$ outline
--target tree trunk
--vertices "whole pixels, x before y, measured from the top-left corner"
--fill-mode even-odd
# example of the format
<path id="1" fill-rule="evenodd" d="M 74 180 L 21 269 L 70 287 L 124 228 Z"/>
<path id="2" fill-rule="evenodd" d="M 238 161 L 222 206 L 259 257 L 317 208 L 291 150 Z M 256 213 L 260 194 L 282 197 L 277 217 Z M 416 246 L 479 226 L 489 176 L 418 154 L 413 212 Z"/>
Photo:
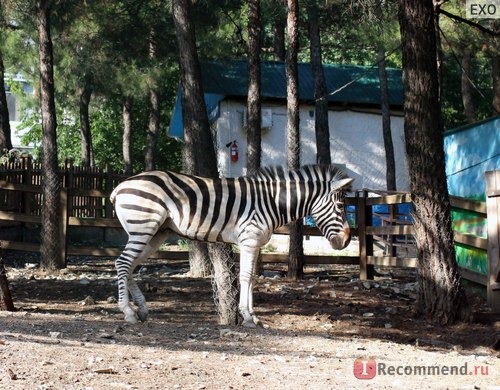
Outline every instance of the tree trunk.
<path id="1" fill-rule="evenodd" d="M 196 241 L 191 241 L 190 245 L 189 260 L 190 270 L 189 275 L 192 277 L 207 277 L 211 275 L 212 271 L 212 265 L 210 259 L 209 249 L 208 248 L 209 244 L 204 242 Z"/>
<path id="2" fill-rule="evenodd" d="M 467 122 L 468 123 L 474 123 L 476 120 L 476 111 L 474 103 L 473 96 L 472 86 L 470 80 L 472 73 L 472 55 L 471 50 L 465 50 L 462 56 L 462 62 L 461 83 L 462 101 L 464 106 Z"/>
<path id="3" fill-rule="evenodd" d="M 260 168 L 261 160 L 261 77 L 260 54 L 261 46 L 260 42 L 261 36 L 260 13 L 260 0 L 249 0 L 249 7 L 248 30 L 248 89 L 247 108 L 248 112 L 247 119 L 247 174 L 253 174 Z"/>
<path id="4" fill-rule="evenodd" d="M 230 246 L 222 243 L 215 243 L 209 245 L 210 258 L 214 259 L 213 263 L 214 269 L 214 277 L 213 282 L 215 304 L 219 315 L 219 321 L 221 325 L 236 325 L 238 322 L 238 309 L 237 305 L 238 299 L 238 281 L 235 262 L 234 255 Z"/>
<path id="5" fill-rule="evenodd" d="M 492 107 L 493 105 L 493 115 L 500 115 L 500 54 L 492 54 L 491 60 L 492 64 L 493 96 Z"/>
<path id="6" fill-rule="evenodd" d="M 2 256 L 0 258 L 0 311 L 4 310 L 7 311 L 15 311 L 15 309 L 9 287 L 8 282 L 6 275 L 6 271 Z"/>
<path id="7" fill-rule="evenodd" d="M 277 61 L 285 61 L 286 54 L 285 39 L 285 31 L 286 25 L 284 16 L 280 13 L 274 18 L 274 59 Z"/>
<path id="8" fill-rule="evenodd" d="M 439 12 L 442 2 L 441 0 L 433 0 L 433 14 L 434 20 L 433 27 L 434 25 L 435 45 L 435 59 L 437 66 L 437 73 L 438 95 L 438 99 L 439 105 L 441 108 L 442 98 L 443 74 L 443 53 L 441 41 L 441 33 L 439 27 L 439 22 L 440 14 Z"/>
<path id="9" fill-rule="evenodd" d="M 158 89 L 157 90 L 156 80 L 150 79 L 149 93 L 150 109 L 149 121 L 146 144 L 145 163 L 145 170 L 150 171 L 155 169 L 155 153 L 156 145 L 160 124 L 160 109 Z M 149 56 L 150 60 L 155 61 L 157 54 L 157 48 L 156 35 L 154 30 L 152 27 L 150 31 L 149 50 Z"/>
<path id="10" fill-rule="evenodd" d="M 173 13 L 179 50 L 181 83 L 182 91 L 182 111 L 184 127 L 184 146 L 183 153 L 184 169 L 186 173 L 211 177 L 216 177 L 217 173 L 212 164 L 216 159 L 215 153 L 211 136 L 202 87 L 200 66 L 196 49 L 195 31 L 190 18 L 190 0 L 175 0 L 173 4 Z M 202 277 L 210 274 L 211 266 L 208 253 L 208 249 L 204 243 L 192 242 L 190 254 L 190 272 L 192 277 Z M 205 153 L 198 153 L 201 149 Z"/>
<path id="11" fill-rule="evenodd" d="M 450 324 L 460 320 L 469 319 L 470 313 L 464 291 L 460 284 L 460 274 L 456 263 L 450 213 L 450 205 L 446 182 L 443 143 L 440 115 L 438 80 L 438 71 L 436 61 L 436 35 L 430 32 L 435 31 L 432 0 L 415 1 L 411 0 L 400 0 L 400 21 L 402 38 L 405 126 L 406 147 L 411 189 L 414 206 L 415 231 L 418 253 L 418 295 L 416 303 L 416 312 L 442 324 Z"/>
<path id="12" fill-rule="evenodd" d="M 42 142 L 42 195 L 44 204 L 42 210 L 41 249 L 41 266 L 45 269 L 53 270 L 65 267 L 65 259 L 61 257 L 60 226 L 60 183 L 58 172 L 57 140 L 56 133 L 57 124 L 54 95 L 53 52 L 50 31 L 50 17 L 49 0 L 40 0 L 37 4 L 37 20 L 39 43 L 40 77 L 40 91 L 43 135 Z"/>
<path id="13" fill-rule="evenodd" d="M 310 43 L 310 52 L 312 71 L 314 82 L 315 110 L 315 128 L 317 155 L 317 163 L 323 165 L 331 165 L 331 159 L 330 140 L 328 116 L 328 95 L 322 62 L 321 45 L 318 18 L 318 10 L 316 4 L 311 4 L 308 9 L 308 27 Z"/>
<path id="14" fill-rule="evenodd" d="M 207 115 L 203 92 L 200 65 L 196 49 L 195 30 L 189 14 L 190 0 L 173 0 L 173 15 L 179 50 L 182 96 L 183 118 L 185 134 L 184 161 L 186 173 L 197 174 L 212 177 L 218 177 L 216 153 Z M 212 261 L 217 274 L 215 279 L 216 289 L 215 293 L 217 297 L 219 317 L 221 323 L 235 325 L 238 311 L 238 302 L 235 296 L 231 297 L 223 294 L 236 278 L 235 267 L 230 265 L 234 262 L 231 253 L 231 246 L 227 244 L 210 244 L 210 252 Z M 209 261 L 202 264 L 197 264 L 197 269 L 210 266 Z M 194 243 L 193 248 L 202 244 Z M 190 263 L 192 264 L 192 256 L 190 252 Z M 196 270 L 191 269 L 191 275 Z M 201 149 L 205 153 L 199 153 Z"/>
<path id="15" fill-rule="evenodd" d="M 4 150 L 12 150 L 11 131 L 9 119 L 9 114 L 6 93 L 5 85 L 4 80 L 4 72 L 5 72 L 2 52 L 0 47 L 0 156 Z"/>
<path id="16" fill-rule="evenodd" d="M 131 175 L 133 171 L 132 165 L 131 148 L 132 121 L 132 109 L 133 101 L 131 97 L 128 96 L 124 98 L 122 110 L 123 122 L 123 136 L 122 149 L 124 165 L 124 174 Z"/>
<path id="17" fill-rule="evenodd" d="M 287 87 L 287 164 L 289 169 L 296 169 L 300 168 L 300 141 L 299 118 L 299 93 L 298 66 L 297 62 L 298 52 L 298 19 L 299 13 L 298 0 L 287 0 L 288 7 L 287 24 L 288 46 L 286 61 Z M 297 221 L 289 225 L 290 233 L 288 277 L 295 279 L 301 279 L 303 276 L 303 248 L 302 221 Z"/>
<path id="18" fill-rule="evenodd" d="M 500 115 L 500 53 L 498 49 L 493 43 L 498 42 L 498 37 L 495 41 L 495 38 L 490 46 L 489 53 L 491 57 L 492 79 L 493 92 L 492 107 L 493 115 Z M 494 32 L 497 34 L 500 34 L 500 20 L 495 20 L 492 24 Z"/>
<path id="19" fill-rule="evenodd" d="M 89 84 L 86 84 L 83 88 L 80 94 L 80 101 L 79 105 L 81 144 L 81 158 L 83 166 L 93 166 L 92 151 L 92 137 L 90 124 L 89 111 L 89 107 L 92 91 Z"/>
<path id="20" fill-rule="evenodd" d="M 396 184 L 396 168 L 394 150 L 392 138 L 391 124 L 389 100 L 388 86 L 385 56 L 385 50 L 380 48 L 379 53 L 380 60 L 378 65 L 379 73 L 379 78 L 381 94 L 381 102 L 382 124 L 383 136 L 386 159 L 386 186 L 389 191 L 397 189 Z"/>

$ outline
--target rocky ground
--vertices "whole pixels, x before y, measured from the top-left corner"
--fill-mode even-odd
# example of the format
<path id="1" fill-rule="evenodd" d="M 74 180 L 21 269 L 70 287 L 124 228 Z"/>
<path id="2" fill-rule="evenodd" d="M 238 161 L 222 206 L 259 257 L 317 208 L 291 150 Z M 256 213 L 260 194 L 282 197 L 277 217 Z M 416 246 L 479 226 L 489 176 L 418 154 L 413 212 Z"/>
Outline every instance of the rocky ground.
<path id="1" fill-rule="evenodd" d="M 380 269 L 375 281 L 357 280 L 357 267 L 337 266 L 307 268 L 305 280 L 299 282 L 287 280 L 279 268 L 270 269 L 256 282 L 256 310 L 265 326 L 257 329 L 219 326 L 214 308 L 210 278 L 198 279 L 187 277 L 187 264 L 156 260 L 141 269 L 137 277 L 149 303 L 150 317 L 147 322 L 131 326 L 124 323 L 122 315 L 116 307 L 116 282 L 112 259 L 76 258 L 71 260 L 68 268 L 56 274 L 45 274 L 38 269 L 36 259 L 19 256 L 19 252 L 14 256 L 4 255 L 8 270 L 8 276 L 17 312 L 0 312 L 0 389 L 236 389 L 443 388 L 485 389 L 500 386 L 500 352 L 490 347 L 500 337 L 500 319 L 489 312 L 482 297 L 472 290 L 470 296 L 476 315 L 474 322 L 443 328 L 412 316 L 412 307 L 416 292 L 414 271 L 406 269 Z M 373 364 L 376 376 L 371 379 L 357 379 L 354 373 L 363 378 L 371 377 Z"/>

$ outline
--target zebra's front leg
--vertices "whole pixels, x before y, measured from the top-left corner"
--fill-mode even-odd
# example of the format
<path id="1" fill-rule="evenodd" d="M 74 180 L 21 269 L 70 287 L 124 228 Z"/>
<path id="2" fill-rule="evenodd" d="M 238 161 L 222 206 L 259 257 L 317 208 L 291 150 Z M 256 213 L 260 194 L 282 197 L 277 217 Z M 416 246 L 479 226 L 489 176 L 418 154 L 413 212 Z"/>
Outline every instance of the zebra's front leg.
<path id="1" fill-rule="evenodd" d="M 244 247 L 240 247 L 240 292 L 239 309 L 243 319 L 242 326 L 255 328 L 260 322 L 259 320 L 253 311 L 253 281 L 254 265 L 259 252 L 259 248 Z"/>

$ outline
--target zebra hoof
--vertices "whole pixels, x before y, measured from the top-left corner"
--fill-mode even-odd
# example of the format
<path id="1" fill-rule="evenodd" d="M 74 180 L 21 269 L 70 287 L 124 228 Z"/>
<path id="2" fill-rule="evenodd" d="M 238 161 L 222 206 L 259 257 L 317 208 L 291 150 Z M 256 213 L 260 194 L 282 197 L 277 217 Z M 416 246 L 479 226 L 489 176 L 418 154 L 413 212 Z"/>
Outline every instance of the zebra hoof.
<path id="1" fill-rule="evenodd" d="M 132 315 L 125 315 L 125 321 L 130 324 L 136 324 L 138 323 L 138 319 L 136 314 L 135 313 Z"/>
<path id="2" fill-rule="evenodd" d="M 137 312 L 137 315 L 140 321 L 143 322 L 147 320 L 148 314 L 148 310 L 140 310 L 140 308 Z"/>
<path id="3" fill-rule="evenodd" d="M 242 326 L 246 328 L 256 328 L 257 326 L 257 324 L 252 320 L 254 319 L 250 318 L 246 320 L 245 319 L 242 323 Z"/>

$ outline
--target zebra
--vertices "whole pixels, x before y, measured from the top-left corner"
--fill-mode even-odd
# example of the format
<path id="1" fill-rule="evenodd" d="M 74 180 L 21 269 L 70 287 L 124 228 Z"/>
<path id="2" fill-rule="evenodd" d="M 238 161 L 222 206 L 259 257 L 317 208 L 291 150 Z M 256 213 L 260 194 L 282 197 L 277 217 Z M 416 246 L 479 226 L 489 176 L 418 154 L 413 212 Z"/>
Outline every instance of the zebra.
<path id="1" fill-rule="evenodd" d="M 338 168 L 331 166 L 308 165 L 296 170 L 288 170 L 281 167 L 263 168 L 253 175 L 234 178 L 207 178 L 166 171 L 150 171 L 141 173 L 125 180 L 116 187 L 110 197 L 119 221 L 128 235 L 128 242 L 115 263 L 118 282 L 118 306 L 125 316 L 125 322 L 134 323 L 147 320 L 148 312 L 145 299 L 132 275 L 135 268 L 149 257 L 172 233 L 185 238 L 210 242 L 224 242 L 238 245 L 240 252 L 240 266 L 239 277 L 240 287 L 239 310 L 243 318 L 242 326 L 253 327 L 260 323 L 253 309 L 253 286 L 252 281 L 254 266 L 261 247 L 269 241 L 276 228 L 311 215 L 316 224 L 330 243 L 333 249 L 342 250 L 350 243 L 350 231 L 344 208 L 344 197 L 353 180 Z M 137 312 L 130 306 L 128 290 L 137 307 Z"/>

